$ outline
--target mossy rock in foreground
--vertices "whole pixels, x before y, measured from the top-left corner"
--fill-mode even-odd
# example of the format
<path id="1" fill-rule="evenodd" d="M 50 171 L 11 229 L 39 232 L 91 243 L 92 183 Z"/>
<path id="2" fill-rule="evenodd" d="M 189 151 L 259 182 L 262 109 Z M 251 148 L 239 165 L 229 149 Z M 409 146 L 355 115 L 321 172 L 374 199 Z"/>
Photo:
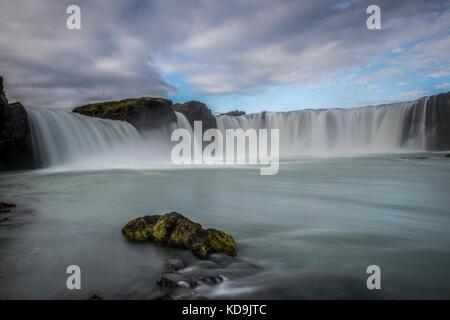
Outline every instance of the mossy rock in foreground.
<path id="1" fill-rule="evenodd" d="M 137 218 L 128 222 L 122 230 L 122 232 L 129 240 L 138 241 L 151 241 L 172 247 L 178 248 L 189 249 L 196 255 L 202 258 L 206 258 L 210 253 L 225 253 L 231 256 L 235 256 L 237 251 L 235 242 L 231 235 L 219 230 L 213 229 L 203 229 L 201 225 L 196 223 L 176 212 L 173 212 L 162 215 L 151 215 Z"/>

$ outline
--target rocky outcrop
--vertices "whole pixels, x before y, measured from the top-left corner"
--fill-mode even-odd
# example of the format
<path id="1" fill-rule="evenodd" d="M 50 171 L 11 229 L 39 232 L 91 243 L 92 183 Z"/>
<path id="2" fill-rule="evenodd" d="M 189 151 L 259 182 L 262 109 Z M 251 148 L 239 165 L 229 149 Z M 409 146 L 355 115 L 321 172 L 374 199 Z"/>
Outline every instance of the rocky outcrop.
<path id="1" fill-rule="evenodd" d="M 0 76 L 0 162 L 0 171 L 4 170 L 25 169 L 30 169 L 35 167 L 35 161 L 32 144 L 31 132 L 27 112 L 22 104 L 17 102 L 15 103 L 9 104 L 4 91 L 3 82 L 3 78 Z"/>
<path id="2" fill-rule="evenodd" d="M 183 104 L 174 104 L 173 107 L 174 110 L 181 113 L 185 115 L 192 127 L 194 126 L 194 121 L 202 121 L 202 129 L 204 133 L 208 129 L 213 128 L 217 128 L 216 118 L 212 113 L 210 109 L 203 103 L 196 101 L 190 101 Z"/>
<path id="3" fill-rule="evenodd" d="M 245 111 L 241 111 L 236 109 L 237 110 L 235 110 L 225 113 L 219 114 L 222 115 L 237 116 L 241 116 L 246 114 Z"/>
<path id="4" fill-rule="evenodd" d="M 197 257 L 205 258 L 211 253 L 224 253 L 234 257 L 237 252 L 236 245 L 232 236 L 222 231 L 214 229 L 203 229 L 201 225 L 190 220 L 177 212 L 172 212 L 162 215 L 152 215 L 137 218 L 127 223 L 122 232 L 129 240 L 138 241 L 150 241 L 175 248 L 190 249 Z"/>
<path id="5" fill-rule="evenodd" d="M 143 98 L 127 99 L 119 101 L 113 101 L 90 104 L 75 108 L 73 112 L 93 117 L 97 117 L 107 119 L 127 121 L 140 131 L 142 131 L 167 127 L 172 123 L 177 121 L 176 115 L 172 108 L 172 101 L 162 98 L 142 97 Z"/>

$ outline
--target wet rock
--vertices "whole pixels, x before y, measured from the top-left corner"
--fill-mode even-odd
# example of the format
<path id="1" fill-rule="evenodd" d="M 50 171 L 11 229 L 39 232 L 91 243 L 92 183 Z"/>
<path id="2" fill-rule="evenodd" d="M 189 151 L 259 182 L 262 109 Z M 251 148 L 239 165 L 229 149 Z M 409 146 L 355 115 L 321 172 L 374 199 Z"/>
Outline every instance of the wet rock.
<path id="1" fill-rule="evenodd" d="M 203 103 L 196 101 L 190 101 L 183 104 L 174 104 L 173 107 L 174 110 L 183 114 L 184 114 L 187 119 L 190 123 L 193 128 L 194 121 L 202 121 L 202 129 L 204 133 L 208 129 L 213 128 L 217 128 L 216 118 L 212 113 L 210 109 Z"/>
<path id="2" fill-rule="evenodd" d="M 168 298 L 176 300 L 185 300 L 191 298 L 193 294 L 192 290 L 187 288 L 176 288 L 168 297 Z"/>
<path id="3" fill-rule="evenodd" d="M 200 276 L 196 276 L 192 281 L 193 287 L 195 287 L 203 284 L 210 285 L 214 285 L 220 283 L 224 281 L 224 279 L 222 276 L 218 275 L 211 275 L 207 276 L 199 275 Z"/>
<path id="4" fill-rule="evenodd" d="M 179 274 L 175 273 L 165 273 L 157 283 L 161 288 L 167 291 L 169 291 L 173 290 L 177 287 L 181 287 L 185 288 L 187 286 L 184 284 L 189 284 L 188 279 Z"/>
<path id="5" fill-rule="evenodd" d="M 198 257 L 205 258 L 212 253 L 224 253 L 234 257 L 237 252 L 236 245 L 232 236 L 222 231 L 214 229 L 203 229 L 201 225 L 190 220 L 177 212 L 172 212 L 162 215 L 156 215 L 140 217 L 127 223 L 122 232 L 129 240 L 140 241 L 151 241 L 172 247 L 178 248 L 189 249 Z"/>
<path id="6" fill-rule="evenodd" d="M 169 270 L 177 271 L 181 269 L 186 267 L 187 265 L 188 264 L 184 261 L 178 258 L 173 258 L 175 259 L 169 259 L 167 263 L 167 266 Z"/>
<path id="7" fill-rule="evenodd" d="M 224 277 L 214 273 L 197 268 L 192 269 L 180 269 L 182 270 L 163 274 L 161 278 L 157 283 L 161 291 L 159 297 L 161 299 L 188 299 L 193 298 L 197 287 L 202 288 L 206 287 L 210 288 L 224 281 Z"/>
<path id="8" fill-rule="evenodd" d="M 6 170 L 27 169 L 35 168 L 36 164 L 32 143 L 30 126 L 27 113 L 23 105 L 18 102 L 9 104 L 4 91 L 3 79 L 0 75 L 0 161 L 0 171 Z"/>
<path id="9" fill-rule="evenodd" d="M 16 207 L 16 205 L 11 203 L 1 202 L 0 203 L 0 213 L 7 213 L 11 211 L 10 209 L 14 207 Z"/>
<path id="10" fill-rule="evenodd" d="M 172 108 L 172 102 L 169 100 L 161 98 L 145 97 L 138 98 L 126 99 L 119 101 L 113 101 L 90 104 L 75 108 L 73 112 L 79 113 L 84 115 L 106 119 L 127 121 L 139 130 L 142 131 L 152 129 L 158 129 L 168 127 L 171 123 L 178 122 L 175 113 Z"/>

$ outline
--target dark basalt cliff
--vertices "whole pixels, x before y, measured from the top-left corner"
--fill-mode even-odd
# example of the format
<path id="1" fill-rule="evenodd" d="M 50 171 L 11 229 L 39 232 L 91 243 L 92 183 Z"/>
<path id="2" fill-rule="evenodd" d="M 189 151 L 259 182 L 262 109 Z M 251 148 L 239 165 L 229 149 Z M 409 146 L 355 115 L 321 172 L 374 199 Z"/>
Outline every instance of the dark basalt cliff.
<path id="1" fill-rule="evenodd" d="M 450 150 L 450 92 L 449 92 L 430 97 L 432 103 L 427 108 L 427 146 L 429 150 Z"/>
<path id="2" fill-rule="evenodd" d="M 426 149 L 431 151 L 436 150 L 450 150 L 450 91 L 433 96 L 421 98 L 415 101 L 413 106 L 409 110 L 408 114 L 404 117 L 403 132 L 403 142 L 407 141 L 414 131 L 417 131 L 419 127 L 425 125 L 426 143 Z M 422 116 L 425 111 L 425 118 Z"/>
<path id="3" fill-rule="evenodd" d="M 73 112 L 93 117 L 97 117 L 107 119 L 127 121 L 139 130 L 159 129 L 167 126 L 171 123 L 178 122 L 175 113 L 172 108 L 172 101 L 162 98 L 142 97 L 143 98 L 127 99 L 119 101 L 113 101 L 90 104 L 75 108 Z"/>
<path id="4" fill-rule="evenodd" d="M 217 127 L 216 119 L 209 108 L 203 103 L 196 101 L 190 101 L 183 104 L 174 104 L 173 107 L 174 110 L 181 113 L 185 115 L 192 127 L 194 126 L 194 121 L 202 121 L 202 126 L 203 132 L 208 129 Z"/>
<path id="5" fill-rule="evenodd" d="M 30 169 L 35 167 L 35 159 L 33 151 L 30 126 L 26 110 L 20 102 L 9 104 L 4 91 L 3 82 L 3 78 L 0 76 L 0 162 L 0 171 L 4 170 L 25 169 Z"/>

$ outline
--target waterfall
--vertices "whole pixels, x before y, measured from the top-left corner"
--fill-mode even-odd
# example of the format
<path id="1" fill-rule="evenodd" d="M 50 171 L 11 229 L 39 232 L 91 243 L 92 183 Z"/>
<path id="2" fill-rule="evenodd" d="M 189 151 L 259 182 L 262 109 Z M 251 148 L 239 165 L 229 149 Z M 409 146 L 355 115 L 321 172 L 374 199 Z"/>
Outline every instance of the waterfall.
<path id="1" fill-rule="evenodd" d="M 175 111 L 175 112 L 177 119 L 177 127 L 180 128 L 186 129 L 190 131 L 191 133 L 193 130 L 193 129 L 188 120 L 182 113 Z"/>
<path id="2" fill-rule="evenodd" d="M 448 124 L 449 114 L 448 103 L 444 94 L 420 99 L 416 101 L 346 109 L 311 109 L 287 112 L 265 112 L 239 116 L 221 115 L 216 117 L 218 129 L 279 129 L 280 141 L 279 151 L 281 157 L 293 157 L 305 155 L 322 155 L 346 153 L 350 154 L 369 153 L 383 153 L 434 150 L 448 150 L 450 146 L 450 130 Z M 92 160 L 86 167 L 92 166 L 97 168 L 114 167 L 146 167 L 152 162 L 170 163 L 171 141 L 167 134 L 170 130 L 163 129 L 141 136 L 131 124 L 122 121 L 94 118 L 66 111 L 40 108 L 27 108 L 35 151 L 40 167 L 59 166 L 81 160 Z M 177 124 L 166 129 L 183 128 L 193 132 L 190 123 L 182 113 L 176 112 Z M 197 141 L 196 145 L 202 148 L 202 141 Z"/>
<path id="3" fill-rule="evenodd" d="M 130 124 L 123 121 L 107 120 L 90 117 L 66 111 L 40 108 L 27 108 L 32 134 L 34 149 L 42 167 L 58 165 L 84 158 L 108 151 L 118 146 L 129 143 L 139 141 L 140 136 L 136 129 Z"/>
<path id="4" fill-rule="evenodd" d="M 257 128 L 279 129 L 280 137 L 280 154 L 287 157 L 307 154 L 348 153 L 385 153 L 403 151 L 422 151 L 427 149 L 427 137 L 433 125 L 428 119 L 430 99 L 426 98 L 415 101 L 376 106 L 371 106 L 347 109 L 311 109 L 287 112 L 267 112 L 238 116 L 221 115 L 216 117 L 218 129 Z"/>

